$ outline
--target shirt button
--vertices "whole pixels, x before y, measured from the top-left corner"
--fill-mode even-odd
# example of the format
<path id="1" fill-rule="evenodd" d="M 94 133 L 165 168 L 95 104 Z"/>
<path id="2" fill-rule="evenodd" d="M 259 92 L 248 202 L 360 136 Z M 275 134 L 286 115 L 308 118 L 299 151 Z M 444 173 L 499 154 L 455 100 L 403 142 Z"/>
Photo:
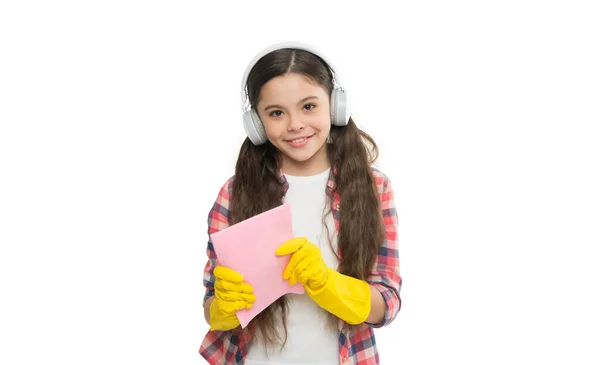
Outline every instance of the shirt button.
<path id="1" fill-rule="evenodd" d="M 342 363 L 347 363 L 348 361 L 348 357 L 344 356 L 342 359 Z"/>

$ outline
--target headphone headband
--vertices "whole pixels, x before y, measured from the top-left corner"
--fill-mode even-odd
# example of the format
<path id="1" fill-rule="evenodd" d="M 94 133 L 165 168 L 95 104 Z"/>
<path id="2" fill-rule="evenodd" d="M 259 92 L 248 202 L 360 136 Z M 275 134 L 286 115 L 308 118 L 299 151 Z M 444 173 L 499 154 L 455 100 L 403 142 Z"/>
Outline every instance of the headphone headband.
<path id="1" fill-rule="evenodd" d="M 323 59 L 331 71 L 334 76 L 333 80 L 334 82 L 334 86 L 339 83 L 339 78 L 336 73 L 331 62 L 326 57 L 313 47 L 305 43 L 292 41 L 290 42 L 282 42 L 274 44 L 266 48 L 255 56 L 254 59 L 250 62 L 245 71 L 242 79 L 241 92 L 242 112 L 246 112 L 246 104 L 249 103 L 246 87 L 247 79 L 251 70 L 254 66 L 262 57 L 271 52 L 276 50 L 288 48 L 303 50 L 313 53 Z"/>

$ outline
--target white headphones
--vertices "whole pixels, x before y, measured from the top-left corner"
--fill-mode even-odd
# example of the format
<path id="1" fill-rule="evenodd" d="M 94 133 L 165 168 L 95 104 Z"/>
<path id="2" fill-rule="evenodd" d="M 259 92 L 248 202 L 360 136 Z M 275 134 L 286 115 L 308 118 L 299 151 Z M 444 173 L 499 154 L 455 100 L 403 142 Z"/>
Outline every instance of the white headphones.
<path id="1" fill-rule="evenodd" d="M 310 52 L 322 58 L 328 66 L 334 76 L 333 81 L 334 86 L 330 98 L 330 112 L 332 125 L 341 126 L 347 125 L 350 117 L 347 105 L 347 94 L 338 84 L 337 75 L 334 71 L 331 63 L 319 52 L 313 47 L 303 43 L 297 42 L 281 42 L 268 47 L 255 56 L 248 66 L 243 76 L 241 93 L 243 120 L 246 133 L 251 141 L 255 145 L 260 145 L 266 143 L 268 139 L 263 124 L 256 111 L 250 104 L 247 88 L 247 78 L 253 66 L 265 55 L 273 51 L 286 48 L 298 49 Z"/>

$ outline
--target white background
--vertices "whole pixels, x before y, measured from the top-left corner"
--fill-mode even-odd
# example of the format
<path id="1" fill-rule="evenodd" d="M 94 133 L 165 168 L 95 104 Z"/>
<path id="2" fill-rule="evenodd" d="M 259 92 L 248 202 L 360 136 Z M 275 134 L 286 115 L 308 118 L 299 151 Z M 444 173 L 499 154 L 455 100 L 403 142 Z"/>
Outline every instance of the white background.
<path id="1" fill-rule="evenodd" d="M 353 118 L 380 144 L 380 167 L 393 182 L 398 210 L 403 307 L 393 325 L 376 331 L 382 364 L 598 364 L 600 336 L 597 247 L 600 243 L 600 110 L 600 14 L 592 1 L 418 1 L 384 5 L 377 2 L 225 2 L 209 5 L 199 1 L 121 1 L 5 1 L 0 6 L 0 364 L 204 364 L 197 350 L 207 329 L 201 305 L 207 234 L 206 218 L 221 185 L 231 176 L 243 137 L 239 95 L 242 73 L 257 52 L 274 42 L 294 39 L 315 45 L 331 59 L 351 97 Z"/>

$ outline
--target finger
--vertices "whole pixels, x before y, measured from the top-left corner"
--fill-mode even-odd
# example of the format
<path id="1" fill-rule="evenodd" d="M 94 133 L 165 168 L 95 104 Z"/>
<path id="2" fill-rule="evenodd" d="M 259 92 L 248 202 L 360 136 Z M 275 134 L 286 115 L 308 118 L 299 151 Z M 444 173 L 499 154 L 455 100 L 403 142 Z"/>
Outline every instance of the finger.
<path id="1" fill-rule="evenodd" d="M 322 281 L 323 273 L 322 268 L 318 265 L 313 265 L 308 267 L 303 271 L 298 274 L 298 279 L 302 284 L 306 285 L 311 281 Z"/>
<path id="2" fill-rule="evenodd" d="M 248 303 L 252 303 L 256 301 L 256 296 L 253 294 L 238 293 L 232 292 L 228 292 L 216 291 L 215 294 L 217 297 L 223 301 L 233 302 L 240 301 L 244 301 Z"/>
<path id="3" fill-rule="evenodd" d="M 297 277 L 298 282 L 299 282 L 304 285 L 307 285 L 308 282 L 311 277 L 310 275 L 311 274 L 306 271 L 305 271 L 298 274 Z"/>
<path id="4" fill-rule="evenodd" d="M 308 255 L 309 253 L 308 251 L 304 249 L 300 249 L 300 250 L 296 252 L 292 255 L 290 260 L 284 271 L 283 276 L 285 280 L 288 280 L 296 269 L 296 267 L 298 263 L 305 259 Z"/>
<path id="5" fill-rule="evenodd" d="M 294 274 L 295 278 L 296 276 L 296 281 L 301 283 L 306 284 L 309 279 L 314 275 L 316 271 L 314 268 L 316 263 L 314 257 L 308 257 L 300 262 L 296 267 Z"/>
<path id="6" fill-rule="evenodd" d="M 293 254 L 290 260 L 290 269 L 291 271 L 295 271 L 297 266 L 302 262 L 307 260 L 312 261 L 312 257 L 319 254 L 312 251 L 316 248 L 312 248 L 307 245 L 303 246 L 300 250 Z"/>
<path id="7" fill-rule="evenodd" d="M 298 238 L 293 238 L 285 242 L 277 248 L 276 253 L 277 256 L 282 256 L 287 255 L 293 253 L 297 251 L 304 245 L 307 240 L 305 237 L 296 237 Z"/>
<path id="8" fill-rule="evenodd" d="M 243 280 L 243 276 L 237 272 L 229 268 L 221 266 L 217 266 L 214 270 L 214 274 L 217 278 L 228 281 L 233 282 L 237 282 L 241 283 Z"/>
<path id="9" fill-rule="evenodd" d="M 290 265 L 289 261 L 285 268 L 283 272 L 282 276 L 284 280 L 288 280 L 290 278 L 290 274 L 293 270 L 294 268 Z"/>
<path id="10" fill-rule="evenodd" d="M 297 282 L 297 278 L 295 273 L 296 271 L 295 267 L 293 270 L 292 269 L 288 275 L 288 279 L 289 283 L 290 286 L 294 286 Z"/>
<path id="11" fill-rule="evenodd" d="M 215 288 L 223 291 L 239 293 L 245 293 L 250 294 L 254 292 L 252 286 L 246 283 L 233 283 L 228 281 L 222 280 L 216 280 L 215 283 Z"/>
<path id="12" fill-rule="evenodd" d="M 311 271 L 310 270 L 310 269 L 313 264 L 315 260 L 310 257 L 308 257 L 303 260 L 299 262 L 294 271 L 294 276 L 296 277 L 296 281 L 302 283 L 302 284 L 306 284 L 306 280 L 304 278 L 306 277 L 306 273 Z"/>
<path id="13" fill-rule="evenodd" d="M 252 305 L 243 301 L 238 301 L 236 302 L 224 302 L 220 303 L 220 309 L 225 313 L 231 314 L 236 312 L 235 311 L 249 308 L 248 305 Z"/>

